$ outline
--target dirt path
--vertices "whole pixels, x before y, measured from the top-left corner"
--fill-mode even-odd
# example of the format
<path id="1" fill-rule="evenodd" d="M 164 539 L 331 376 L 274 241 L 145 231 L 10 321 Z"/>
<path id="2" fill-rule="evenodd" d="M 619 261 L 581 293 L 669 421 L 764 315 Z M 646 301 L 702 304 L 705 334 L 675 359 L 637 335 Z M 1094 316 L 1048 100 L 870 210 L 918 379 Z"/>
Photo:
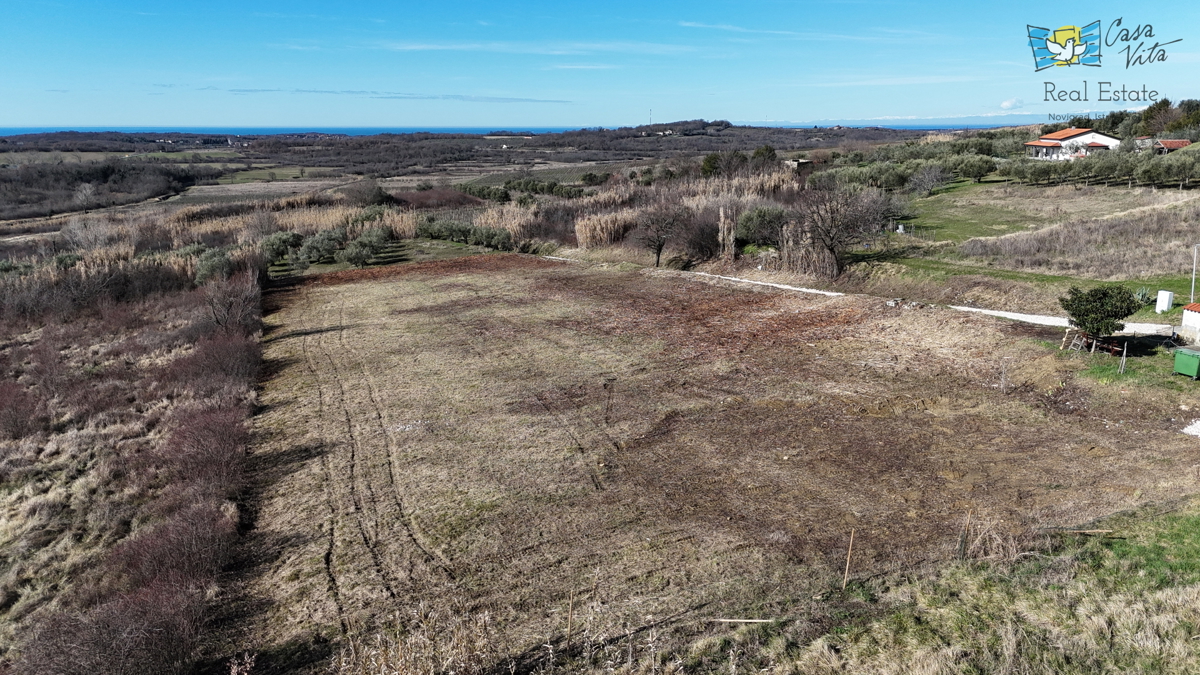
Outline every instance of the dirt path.
<path id="1" fill-rule="evenodd" d="M 951 310 L 976 313 L 1036 325 L 1067 328 L 1070 324 L 1068 317 L 1021 313 L 964 306 L 946 305 Z M 843 293 L 753 280 L 736 277 L 718 275 L 701 272 L 692 272 L 688 274 L 741 284 L 754 285 L 792 292 L 837 297 L 847 295 Z M 1126 329 L 1116 334 L 1121 335 L 1172 335 L 1173 326 L 1169 324 L 1143 323 L 1132 322 L 1124 324 Z M 570 261 L 566 258 L 553 258 L 559 260 Z"/>
<path id="2" fill-rule="evenodd" d="M 330 652 L 350 636 L 413 625 L 424 617 L 491 617 L 498 629 L 490 641 L 518 672 L 533 672 L 566 645 L 566 614 L 571 613 L 575 649 L 594 649 L 598 660 L 689 641 L 709 630 L 709 616 L 812 615 L 814 631 L 836 607 L 811 601 L 839 579 L 846 535 L 856 528 L 856 575 L 908 568 L 950 555 L 967 509 L 1001 538 L 1035 525 L 1069 525 L 1149 499 L 1165 499 L 1191 489 L 1192 479 L 1178 471 L 1192 440 L 1160 424 L 1181 401 L 1166 397 L 1122 401 L 1120 394 L 1067 386 L 1053 356 L 1003 371 L 1004 357 L 1029 352 L 991 318 L 944 310 L 891 308 L 877 299 L 754 292 L 643 274 L 584 269 L 525 256 L 488 256 L 339 274 L 271 296 L 261 414 L 256 417 L 254 527 L 246 537 L 247 556 L 225 652 L 257 651 L 262 672 L 324 672 Z"/>

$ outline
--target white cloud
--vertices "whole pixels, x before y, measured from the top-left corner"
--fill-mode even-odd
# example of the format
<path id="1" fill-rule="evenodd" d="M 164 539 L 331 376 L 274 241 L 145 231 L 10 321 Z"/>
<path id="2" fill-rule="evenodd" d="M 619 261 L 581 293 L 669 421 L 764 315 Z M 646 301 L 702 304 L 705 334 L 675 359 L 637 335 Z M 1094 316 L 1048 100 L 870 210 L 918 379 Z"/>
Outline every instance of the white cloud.
<path id="1" fill-rule="evenodd" d="M 605 70 L 614 69 L 618 66 L 603 64 L 561 64 L 547 67 L 545 70 Z"/>
<path id="2" fill-rule="evenodd" d="M 1000 108 L 1004 110 L 1012 110 L 1022 108 L 1024 105 L 1024 101 L 1019 98 L 1011 98 L 1000 103 Z"/>
<path id="3" fill-rule="evenodd" d="M 804 86 L 823 87 L 888 86 L 903 86 L 974 82 L 984 78 L 977 76 L 953 76 L 934 75 L 928 76 L 891 77 L 856 80 L 846 80 L 830 82 L 800 83 Z"/>
<path id="4" fill-rule="evenodd" d="M 839 33 L 794 31 L 786 30 L 758 29 L 728 24 L 710 24 L 687 21 L 682 21 L 677 24 L 682 27 L 751 34 L 775 35 L 808 40 L 830 40 L 843 41 L 847 40 L 881 42 L 906 42 L 914 40 L 945 39 L 944 37 L 920 31 L 895 30 L 891 29 L 867 29 L 884 35 L 844 34 Z"/>
<path id="5" fill-rule="evenodd" d="M 543 43 L 513 42 L 449 43 L 437 42 L 388 42 L 377 45 L 382 49 L 401 52 L 448 51 L 548 55 L 581 55 L 597 53 L 641 54 L 660 55 L 677 54 L 694 51 L 694 47 L 678 45 L 638 42 L 551 42 Z"/>

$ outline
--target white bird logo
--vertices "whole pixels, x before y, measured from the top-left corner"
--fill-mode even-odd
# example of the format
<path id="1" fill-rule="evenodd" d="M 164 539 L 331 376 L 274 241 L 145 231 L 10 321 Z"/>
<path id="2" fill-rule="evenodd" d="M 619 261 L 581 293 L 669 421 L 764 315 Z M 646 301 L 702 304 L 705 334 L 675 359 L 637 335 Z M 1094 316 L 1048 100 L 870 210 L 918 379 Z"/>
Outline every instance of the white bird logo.
<path id="1" fill-rule="evenodd" d="M 1068 63 L 1072 61 L 1077 57 L 1082 56 L 1087 50 L 1087 45 L 1083 44 L 1075 44 L 1075 38 L 1066 39 L 1065 44 L 1059 44 L 1047 38 L 1045 41 L 1046 48 L 1053 54 L 1053 59 L 1061 62 Z"/>

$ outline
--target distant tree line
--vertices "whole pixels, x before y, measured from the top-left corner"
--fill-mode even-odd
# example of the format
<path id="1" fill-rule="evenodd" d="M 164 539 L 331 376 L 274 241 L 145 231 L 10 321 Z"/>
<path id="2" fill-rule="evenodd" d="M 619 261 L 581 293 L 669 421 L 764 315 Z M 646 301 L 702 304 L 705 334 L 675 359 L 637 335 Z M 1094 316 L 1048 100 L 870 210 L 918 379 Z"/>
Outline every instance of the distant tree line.
<path id="1" fill-rule="evenodd" d="M 217 179 L 222 173 L 220 169 L 198 165 L 182 166 L 115 159 L 102 162 L 75 164 L 30 164 L 17 167 L 0 168 L 0 219 L 46 216 L 57 213 L 125 204 L 180 192 L 190 186 Z"/>
<path id="2" fill-rule="evenodd" d="M 1166 155 L 1112 151 L 1104 151 L 1068 162 L 1045 161 L 1024 159 L 1007 162 L 1001 165 L 999 171 L 1001 176 L 1032 184 L 1056 184 L 1068 182 L 1082 182 L 1086 185 L 1097 183 L 1123 183 L 1129 187 L 1136 185 L 1174 187 L 1181 190 L 1191 186 L 1192 181 L 1200 179 L 1200 154 L 1193 152 L 1176 152 Z"/>
<path id="3" fill-rule="evenodd" d="M 508 190 L 503 187 L 485 186 L 463 183 L 455 186 L 459 191 L 477 198 L 489 200 L 501 203 L 505 203 L 511 201 L 511 196 Z"/>
<path id="4" fill-rule="evenodd" d="M 1113 111 L 1102 117 L 1078 116 L 1065 123 L 1042 126 L 1042 135 L 1071 127 L 1088 128 L 1123 139 L 1132 139 L 1142 136 L 1155 136 L 1161 138 L 1186 138 L 1195 142 L 1200 141 L 1200 100 L 1188 99 L 1175 104 L 1168 99 L 1161 99 L 1141 111 Z"/>
<path id="5" fill-rule="evenodd" d="M 553 181 L 538 181 L 534 179 L 507 180 L 503 186 L 505 190 L 550 195 L 566 198 L 576 198 L 590 195 L 595 193 L 581 188 L 563 184 Z"/>

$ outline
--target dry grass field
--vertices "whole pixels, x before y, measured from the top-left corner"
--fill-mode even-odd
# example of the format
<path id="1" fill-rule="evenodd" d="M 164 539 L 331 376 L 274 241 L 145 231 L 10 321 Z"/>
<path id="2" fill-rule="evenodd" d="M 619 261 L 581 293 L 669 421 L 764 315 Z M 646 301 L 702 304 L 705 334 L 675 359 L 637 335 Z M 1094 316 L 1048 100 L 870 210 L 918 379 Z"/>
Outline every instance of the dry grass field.
<path id="1" fill-rule="evenodd" d="M 1041 187 L 1009 182 L 993 182 L 973 183 L 961 181 L 932 197 L 917 200 L 913 206 L 918 216 L 913 223 L 917 228 L 930 230 L 938 240 L 963 241 L 971 237 L 989 237 L 1041 228 L 1050 225 L 1079 220 L 1131 216 L 1195 200 L 1193 193 L 1140 187 L 1131 189 L 1120 186 L 1109 187 L 1077 185 Z"/>
<path id="2" fill-rule="evenodd" d="M 461 672 L 533 672 L 607 670 L 656 672 L 664 657 L 725 628 L 712 619 L 800 617 L 810 640 L 867 606 L 828 591 L 840 587 L 848 539 L 855 530 L 852 580 L 952 559 L 968 511 L 977 529 L 1001 545 L 1040 527 L 1071 526 L 1148 501 L 1166 501 L 1196 489 L 1194 441 L 1180 434 L 1180 405 L 1196 407 L 1200 397 L 1163 390 L 1137 390 L 1071 377 L 1076 364 L 1045 345 L 1058 334 L 930 307 L 889 307 L 879 298 L 803 296 L 708 284 L 680 273 L 559 263 L 526 256 L 494 255 L 325 275 L 268 294 L 260 413 L 255 419 L 250 508 L 254 522 L 213 650 L 226 657 L 247 650 L 258 653 L 257 672 L 324 672 L 342 648 L 343 672 L 364 672 L 376 638 L 395 659 L 461 659 Z"/>

